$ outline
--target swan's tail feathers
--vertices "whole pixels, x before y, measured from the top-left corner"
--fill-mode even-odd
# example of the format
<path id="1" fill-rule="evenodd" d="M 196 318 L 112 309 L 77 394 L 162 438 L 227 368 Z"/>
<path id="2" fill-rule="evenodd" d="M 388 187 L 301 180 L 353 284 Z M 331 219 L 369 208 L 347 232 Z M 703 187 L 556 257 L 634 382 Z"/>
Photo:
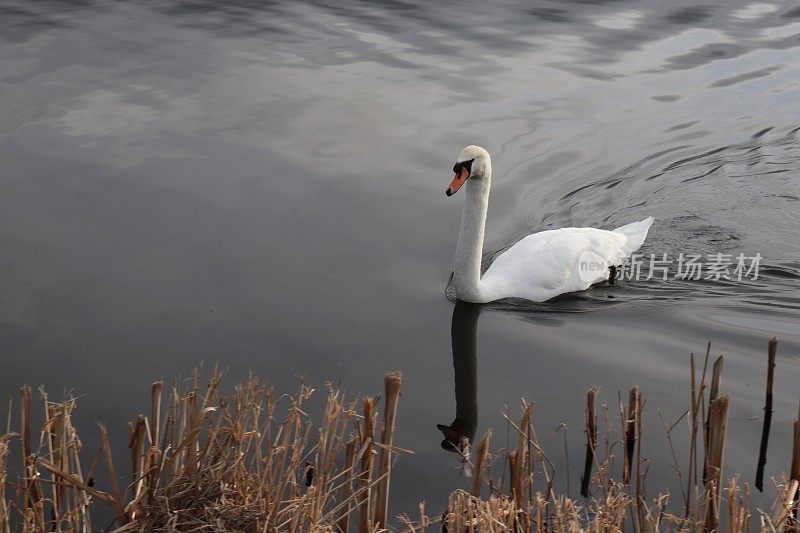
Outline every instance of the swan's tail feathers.
<path id="1" fill-rule="evenodd" d="M 626 256 L 631 254 L 640 248 L 647 236 L 649 230 L 654 220 L 652 216 L 640 221 L 631 223 L 612 230 L 613 232 L 623 234 L 628 237 L 628 240 L 624 247 L 624 252 Z"/>

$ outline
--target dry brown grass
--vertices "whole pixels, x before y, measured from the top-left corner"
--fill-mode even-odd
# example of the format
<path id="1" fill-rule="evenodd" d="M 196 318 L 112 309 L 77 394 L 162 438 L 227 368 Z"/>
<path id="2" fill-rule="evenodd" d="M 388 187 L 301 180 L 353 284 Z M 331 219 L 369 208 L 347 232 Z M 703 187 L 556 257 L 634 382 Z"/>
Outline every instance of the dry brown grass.
<path id="1" fill-rule="evenodd" d="M 375 398 L 363 399 L 364 410 L 359 412 L 360 401 L 328 387 L 321 422 L 314 426 L 304 409 L 315 390 L 303 385 L 293 396 L 280 396 L 253 377 L 235 388 L 230 399 L 219 395 L 221 375 L 215 372 L 205 384 L 197 371 L 186 388 L 176 381 L 165 399 L 162 382 L 153 383 L 151 416 L 141 416 L 128 426 L 132 484 L 119 487 L 119 470 L 113 461 L 106 429 L 100 426 L 106 486 L 100 490 L 96 462 L 87 469 L 80 462 L 81 443 L 72 422 L 75 398 L 53 403 L 43 396 L 45 419 L 35 446 L 31 428 L 32 394 L 29 388 L 22 388 L 18 430 L 0 437 L 0 481 L 17 497 L 0 499 L 0 531 L 42 532 L 47 531 L 100 531 L 92 522 L 90 510 L 94 505 L 108 505 L 116 516 L 113 531 L 334 531 L 337 523 L 346 528 L 351 514 L 357 510 L 364 528 L 374 530 L 375 519 L 385 520 L 388 497 L 388 473 L 391 463 L 394 417 L 384 423 L 383 442 L 375 441 Z M 18 439 L 23 455 L 19 483 L 6 483 L 6 463 L 11 439 Z M 389 415 L 396 408 L 400 382 L 400 373 L 389 373 L 386 378 Z M 381 470 L 370 467 L 379 454 Z M 384 500 L 376 502 L 375 486 Z"/>
<path id="2" fill-rule="evenodd" d="M 473 448 L 466 442 L 462 458 L 470 475 L 465 487 L 450 494 L 447 509 L 429 517 L 423 504 L 418 517 L 393 520 L 390 508 L 391 473 L 397 454 L 407 451 L 394 447 L 394 428 L 401 383 L 400 373 L 387 373 L 383 397 L 352 398 L 331 386 L 325 387 L 320 420 L 315 425 L 306 412 L 315 390 L 302 384 L 294 395 L 278 395 L 254 376 L 235 388 L 230 398 L 220 395 L 221 374 L 215 372 L 204 382 L 198 370 L 188 382 L 153 383 L 149 412 L 128 425 L 130 461 L 128 468 L 115 464 L 106 428 L 100 425 L 101 450 L 88 465 L 82 462 L 81 443 L 72 421 L 77 400 L 70 397 L 54 403 L 40 390 L 43 423 L 34 430 L 34 393 L 24 386 L 14 418 L 9 414 L 5 434 L 0 437 L 0 484 L 6 488 L 0 503 L 0 533 L 57 531 L 90 533 L 107 529 L 92 522 L 94 507 L 107 506 L 115 518 L 109 530 L 119 532 L 347 532 L 367 533 L 385 530 L 463 532 L 571 532 L 746 531 L 797 531 L 796 513 L 800 456 L 800 422 L 795 422 L 795 448 L 787 457 L 791 461 L 790 478 L 777 481 L 774 508 L 751 510 L 750 489 L 735 476 L 724 477 L 723 466 L 729 396 L 720 390 L 721 358 L 716 362 L 710 387 L 706 380 L 708 351 L 700 373 L 691 363 L 691 404 L 686 412 L 691 428 L 687 473 L 680 472 L 670 430 L 679 422 L 663 425 L 683 494 L 671 500 L 668 494 L 647 497 L 641 445 L 644 435 L 642 420 L 647 401 L 637 387 L 631 390 L 627 407 L 619 396 L 619 419 L 597 403 L 597 389 L 587 395 L 587 457 L 584 473 L 587 498 L 576 500 L 554 491 L 555 467 L 539 443 L 534 428 L 534 404 L 523 402 L 520 416 L 505 415 L 511 429 L 509 449 L 491 454 L 491 431 Z"/>
<path id="3" fill-rule="evenodd" d="M 472 474 L 481 478 L 488 494 L 482 499 L 474 478 L 471 492 L 457 491 L 451 495 L 444 520 L 447 532 L 493 531 L 614 532 L 628 530 L 639 532 L 677 531 L 684 532 L 728 531 L 733 533 L 800 531 L 797 520 L 798 492 L 800 453 L 800 420 L 793 423 L 796 434 L 793 452 L 787 453 L 789 477 L 772 481 L 776 492 L 772 509 L 751 509 L 749 485 L 740 483 L 738 474 L 725 479 L 723 469 L 728 412 L 732 399 L 721 391 L 722 356 L 716 360 L 710 385 L 706 379 L 710 345 L 700 372 L 695 368 L 695 357 L 691 356 L 691 406 L 672 426 L 664 424 L 665 434 L 672 452 L 678 480 L 688 485 L 682 500 L 671 504 L 669 493 L 647 498 L 645 486 L 646 471 L 641 454 L 643 432 L 642 415 L 646 402 L 638 388 L 631 389 L 627 410 L 619 400 L 619 426 L 615 429 L 604 405 L 605 449 L 601 453 L 598 439 L 597 388 L 587 391 L 586 425 L 587 453 L 581 492 L 592 497 L 580 501 L 553 493 L 553 464 L 541 448 L 535 437 L 532 405 L 524 402 L 519 423 L 511 423 L 512 430 L 518 437 L 517 447 L 488 458 L 478 452 Z M 670 429 L 687 415 L 691 426 L 687 476 L 680 472 Z M 623 465 L 616 466 L 615 449 L 623 450 Z M 487 449 L 488 433 L 479 445 L 479 450 Z M 772 339 L 769 351 L 773 361 L 776 342 Z M 468 451 L 463 460 L 472 465 Z M 419 524 L 427 524 L 425 516 Z"/>

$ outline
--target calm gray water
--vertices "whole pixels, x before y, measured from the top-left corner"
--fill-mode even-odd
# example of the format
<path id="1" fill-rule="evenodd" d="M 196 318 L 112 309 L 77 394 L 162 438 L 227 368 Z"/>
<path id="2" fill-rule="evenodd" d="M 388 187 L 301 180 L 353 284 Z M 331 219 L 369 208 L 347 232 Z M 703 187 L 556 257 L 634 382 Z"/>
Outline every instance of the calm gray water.
<path id="1" fill-rule="evenodd" d="M 261 0 L 122 2 L 3 0 L 0 14 L 0 394 L 13 394 L 23 382 L 83 395 L 79 404 L 87 454 L 95 454 L 94 420 L 107 421 L 118 443 L 125 443 L 124 423 L 146 407 L 151 380 L 188 374 L 199 361 L 219 361 L 229 369 L 231 384 L 252 369 L 283 391 L 293 391 L 300 373 L 312 384 L 339 379 L 353 392 L 378 393 L 386 370 L 400 369 L 405 375 L 397 444 L 417 452 L 400 458 L 393 483 L 394 511 L 413 512 L 422 498 L 434 514 L 450 490 L 464 485 L 456 456 L 443 450 L 437 424 L 450 424 L 456 412 L 454 379 L 458 377 L 460 415 L 480 434 L 493 426 L 504 442 L 503 406 L 525 396 L 535 402 L 537 432 L 564 475 L 559 424 L 566 423 L 574 458 L 581 454 L 584 391 L 600 385 L 600 399 L 614 406 L 618 392 L 639 384 L 647 398 L 649 490 L 653 495 L 674 480 L 655 409 L 674 421 L 688 405 L 688 356 L 712 341 L 712 355 L 726 354 L 723 389 L 733 394 L 726 468 L 752 483 L 760 433 L 767 340 L 780 337 L 775 407 L 767 477 L 789 470 L 790 423 L 797 413 L 800 345 L 800 8 L 782 2 L 724 3 L 603 1 L 458 3 L 269 1 Z M 762 255 L 760 278 L 734 281 L 633 280 L 540 304 L 505 302 L 455 316 L 446 293 L 464 196 L 444 197 L 458 149 L 475 142 L 492 152 L 495 172 L 487 232 L 488 256 L 536 230 L 574 225 L 610 228 L 651 215 L 657 218 L 642 253 Z"/>

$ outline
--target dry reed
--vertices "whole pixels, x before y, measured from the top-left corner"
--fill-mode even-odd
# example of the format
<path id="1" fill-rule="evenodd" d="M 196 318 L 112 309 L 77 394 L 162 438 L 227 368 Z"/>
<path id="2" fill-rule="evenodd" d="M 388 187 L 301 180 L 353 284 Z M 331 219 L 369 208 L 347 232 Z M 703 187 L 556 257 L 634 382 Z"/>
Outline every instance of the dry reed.
<path id="1" fill-rule="evenodd" d="M 763 425 L 755 483 L 758 490 L 763 492 L 763 484 L 764 470 L 767 460 L 767 452 L 771 423 L 773 412 L 773 399 L 774 371 L 776 362 L 777 346 L 777 339 L 773 338 L 769 341 L 768 348 L 768 364 Z"/>
<path id="2" fill-rule="evenodd" d="M 197 371 L 187 387 L 175 382 L 164 403 L 162 382 L 152 385 L 150 417 L 141 415 L 128 428 L 132 476 L 123 490 L 105 426 L 100 427 L 105 486 L 101 491 L 93 465 L 88 471 L 79 460 L 81 444 L 71 420 L 75 398 L 53 403 L 43 394 L 45 417 L 38 444 L 33 445 L 33 406 L 31 389 L 22 388 L 18 432 L 8 430 L 0 439 L 0 481 L 16 498 L 0 498 L 0 531 L 42 532 L 47 531 L 101 531 L 91 521 L 90 507 L 107 504 L 115 516 L 112 530 L 120 533 L 138 531 L 333 531 L 335 524 L 347 531 L 351 513 L 359 511 L 362 532 L 376 530 L 372 524 L 385 521 L 388 498 L 388 475 L 392 455 L 401 451 L 393 446 L 394 421 L 401 380 L 399 372 L 387 375 L 386 415 L 382 443 L 374 443 L 375 399 L 364 398 L 364 412 L 357 412 L 357 401 L 330 387 L 327 391 L 319 425 L 314 427 L 305 409 L 315 390 L 303 385 L 294 396 L 278 396 L 253 376 L 235 389 L 230 399 L 219 395 L 220 374 L 215 371 L 206 384 Z M 18 438 L 22 455 L 19 484 L 7 481 L 9 445 Z M 371 516 L 370 498 L 377 484 L 384 499 L 377 516 Z M 373 468 L 378 450 L 382 455 L 378 469 Z"/>
<path id="3" fill-rule="evenodd" d="M 439 522 L 444 533 L 507 532 L 589 532 L 730 531 L 735 533 L 799 531 L 796 518 L 800 465 L 800 414 L 794 422 L 794 441 L 789 478 L 773 481 L 776 491 L 773 509 L 751 511 L 750 488 L 736 477 L 722 477 L 730 397 L 722 391 L 722 358 L 716 359 L 710 384 L 705 382 L 710 346 L 699 377 L 691 357 L 691 405 L 671 426 L 663 424 L 681 486 L 686 488 L 680 505 L 671 506 L 669 494 L 647 497 L 642 455 L 644 396 L 638 388 L 630 390 L 627 410 L 619 398 L 619 428 L 613 429 L 606 404 L 598 404 L 599 390 L 593 387 L 587 395 L 586 426 L 587 457 L 581 490 L 589 496 L 579 501 L 554 491 L 555 468 L 535 436 L 533 404 L 523 401 L 519 419 L 505 413 L 510 430 L 508 450 L 491 453 L 489 431 L 476 446 L 465 446 L 464 458 L 470 471 L 469 489 L 451 492 L 445 512 L 430 518 L 421 503 L 419 519 L 392 519 L 389 505 L 392 467 L 397 454 L 406 451 L 395 446 L 395 426 L 402 380 L 399 372 L 385 375 L 383 403 L 372 397 L 357 399 L 327 386 L 318 425 L 307 415 L 315 390 L 302 384 L 296 394 L 279 396 L 253 376 L 235 388 L 229 399 L 220 394 L 221 375 L 215 371 L 206 383 L 198 370 L 187 383 L 152 384 L 149 416 L 141 415 L 128 426 L 131 475 L 124 478 L 114 461 L 107 429 L 100 425 L 101 451 L 88 466 L 81 461 L 81 443 L 71 419 L 77 402 L 72 396 L 54 403 L 42 392 L 44 418 L 35 443 L 33 394 L 30 388 L 21 389 L 17 429 L 12 428 L 11 415 L 0 439 L 0 482 L 6 489 L 0 501 L 0 533 L 114 531 L 118 533 L 205 531 L 375 533 L 398 527 L 409 533 L 423 532 Z M 687 414 L 691 428 L 687 477 L 682 475 L 670 432 Z M 109 529 L 91 523 L 97 506 L 107 506 L 114 518 Z M 13 446 L 20 449 L 20 464 L 8 465 Z M 598 446 L 599 429 L 605 427 L 605 447 Z M 622 449 L 622 465 L 615 465 L 615 449 Z M 598 407 L 605 423 L 598 427 Z"/>
<path id="4" fill-rule="evenodd" d="M 516 533 L 520 531 L 569 533 L 578 532 L 620 532 L 630 528 L 637 532 L 677 531 L 694 533 L 726 530 L 735 533 L 800 531 L 796 519 L 799 478 L 800 458 L 800 414 L 794 426 L 795 436 L 790 479 L 774 480 L 775 502 L 771 511 L 757 510 L 755 518 L 751 509 L 750 488 L 736 476 L 724 480 L 723 469 L 728 414 L 731 400 L 722 390 L 723 357 L 716 358 L 710 385 L 706 380 L 710 347 L 706 351 L 702 372 L 697 376 L 694 354 L 691 358 L 691 406 L 672 426 L 664 425 L 679 479 L 689 483 L 681 507 L 669 506 L 669 494 L 663 493 L 648 500 L 644 484 L 645 472 L 641 472 L 642 413 L 645 401 L 638 387 L 630 391 L 627 410 L 620 404 L 619 442 L 607 447 L 604 456 L 597 447 L 597 388 L 590 389 L 587 395 L 586 423 L 587 455 L 582 482 L 582 492 L 600 494 L 596 497 L 578 501 L 565 496 L 553 496 L 550 483 L 536 485 L 536 471 L 547 471 L 552 466 L 544 454 L 530 454 L 530 462 L 519 461 L 528 449 L 539 449 L 531 431 L 522 432 L 525 423 L 532 423 L 529 409 L 523 409 L 522 423 L 512 426 L 519 435 L 519 447 L 506 451 L 506 459 L 479 456 L 472 475 L 488 478 L 492 463 L 508 465 L 509 474 L 490 484 L 489 498 L 481 499 L 474 483 L 471 492 L 456 491 L 450 498 L 443 531 L 452 532 L 499 531 Z M 687 413 L 690 421 L 689 476 L 681 475 L 670 432 Z M 619 478 L 615 477 L 613 445 L 617 443 L 623 451 L 624 460 Z M 502 485 L 505 478 L 511 480 L 507 491 Z M 597 468 L 593 477 L 591 471 L 593 465 Z M 774 353 L 775 348 L 772 342 L 769 350 Z M 606 420 L 606 433 L 611 434 Z"/>

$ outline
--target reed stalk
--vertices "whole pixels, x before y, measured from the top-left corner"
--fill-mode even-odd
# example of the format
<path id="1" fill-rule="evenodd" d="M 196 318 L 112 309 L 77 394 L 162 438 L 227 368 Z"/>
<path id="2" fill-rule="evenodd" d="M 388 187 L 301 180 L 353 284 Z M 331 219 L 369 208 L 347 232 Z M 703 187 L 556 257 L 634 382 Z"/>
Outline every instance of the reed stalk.
<path id="1" fill-rule="evenodd" d="M 402 381 L 402 374 L 398 372 L 390 372 L 385 376 L 384 385 L 384 391 L 385 405 L 380 454 L 377 491 L 374 522 L 375 526 L 379 528 L 386 526 L 389 503 L 389 491 L 391 475 L 392 447 L 393 449 L 397 409 Z"/>
<path id="2" fill-rule="evenodd" d="M 630 481 L 637 439 L 637 429 L 640 416 L 641 400 L 641 395 L 637 386 L 630 390 L 627 414 L 624 424 L 625 458 L 623 477 L 623 483 L 628 484 Z"/>
<path id="3" fill-rule="evenodd" d="M 767 451 L 773 411 L 773 396 L 774 374 L 777 350 L 777 338 L 771 338 L 768 344 L 768 360 L 766 390 L 765 398 L 764 415 L 755 484 L 757 489 L 763 492 L 764 470 L 767 460 Z"/>
<path id="4" fill-rule="evenodd" d="M 585 497 L 589 497 L 589 490 L 591 482 L 592 465 L 595 459 L 595 451 L 597 443 L 597 427 L 596 400 L 599 390 L 596 388 L 592 388 L 587 391 L 586 418 L 586 440 L 587 440 L 583 474 L 581 481 L 581 495 Z"/>
<path id="5" fill-rule="evenodd" d="M 708 532 L 718 528 L 720 512 L 722 473 L 727 422 L 730 399 L 726 394 L 716 398 L 709 403 L 708 428 L 708 452 L 705 459 L 705 468 L 707 473 L 706 490 L 706 506 L 705 527 Z"/>
<path id="6" fill-rule="evenodd" d="M 800 481 L 800 411 L 793 423 L 793 443 L 791 464 L 790 471 L 790 479 L 796 481 Z M 800 493 L 795 495 L 795 506 L 793 514 L 795 521 L 795 526 L 797 526 L 798 513 L 800 513 Z"/>
<path id="7" fill-rule="evenodd" d="M 487 464 L 489 453 L 489 447 L 492 433 L 489 429 L 479 443 L 476 450 L 476 458 L 474 467 L 472 470 L 472 478 L 470 495 L 476 497 L 480 497 L 483 472 Z"/>

